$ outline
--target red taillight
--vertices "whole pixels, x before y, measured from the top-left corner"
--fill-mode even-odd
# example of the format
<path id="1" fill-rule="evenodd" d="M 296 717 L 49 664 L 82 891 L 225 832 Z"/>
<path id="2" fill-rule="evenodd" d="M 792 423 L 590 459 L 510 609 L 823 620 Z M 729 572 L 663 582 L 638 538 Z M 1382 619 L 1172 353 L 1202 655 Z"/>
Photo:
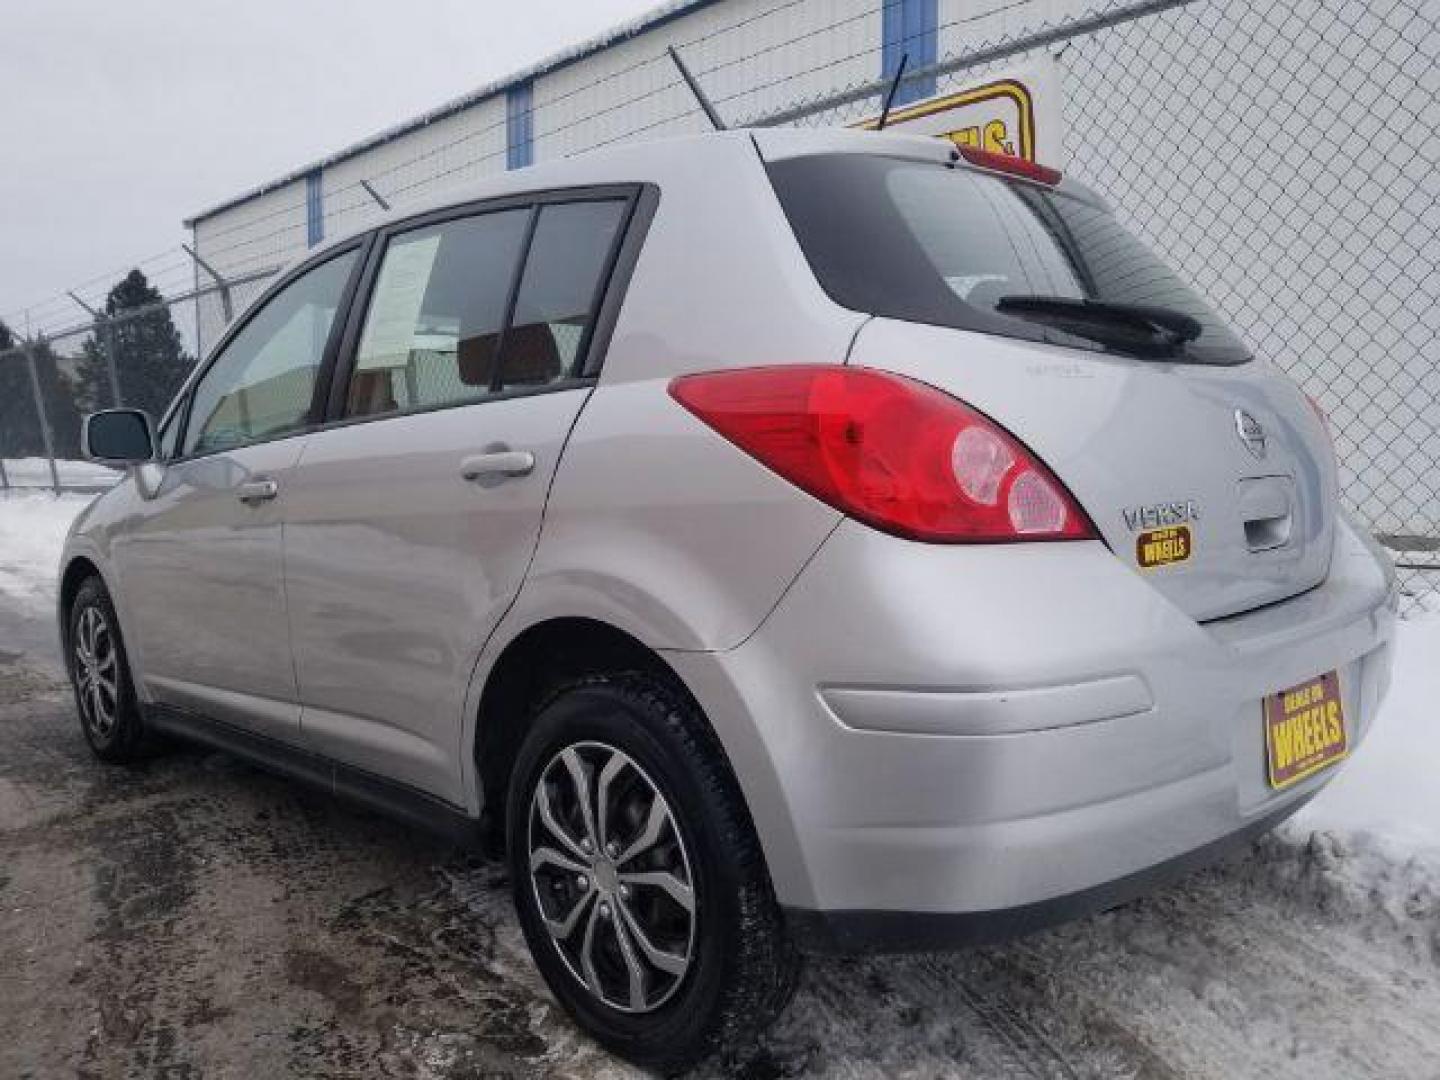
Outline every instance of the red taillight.
<path id="1" fill-rule="evenodd" d="M 1063 178 L 1059 170 L 1019 157 L 960 145 L 956 151 L 967 162 L 980 168 L 1016 176 L 1049 186 L 1057 186 Z"/>
<path id="2" fill-rule="evenodd" d="M 847 514 L 884 531 L 916 540 L 953 543 L 1095 538 L 1093 524 L 1058 479 L 1015 438 L 980 413 L 927 384 L 870 369 L 833 366 L 790 366 L 745 369 L 680 377 L 670 384 L 671 396 L 717 432 L 797 486 Z"/>

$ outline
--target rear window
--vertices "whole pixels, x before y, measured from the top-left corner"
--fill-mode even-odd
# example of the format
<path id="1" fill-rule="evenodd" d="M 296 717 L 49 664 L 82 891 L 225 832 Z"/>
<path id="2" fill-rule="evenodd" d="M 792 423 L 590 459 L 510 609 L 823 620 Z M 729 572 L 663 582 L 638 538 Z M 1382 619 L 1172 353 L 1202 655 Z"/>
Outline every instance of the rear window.
<path id="1" fill-rule="evenodd" d="M 821 285 L 835 301 L 852 310 L 909 321 L 947 326 L 1098 351 L 1133 353 L 1132 332 L 1072 333 L 1045 320 L 998 310 L 1004 297 L 1012 307 L 1039 298 L 1158 309 L 1190 317 L 1199 328 L 1167 358 L 1198 363 L 1235 364 L 1249 360 L 1249 351 L 1200 297 L 1104 208 L 1078 197 L 965 169 L 879 156 L 851 154 L 804 157 L 770 164 L 769 171 L 785 212 Z"/>

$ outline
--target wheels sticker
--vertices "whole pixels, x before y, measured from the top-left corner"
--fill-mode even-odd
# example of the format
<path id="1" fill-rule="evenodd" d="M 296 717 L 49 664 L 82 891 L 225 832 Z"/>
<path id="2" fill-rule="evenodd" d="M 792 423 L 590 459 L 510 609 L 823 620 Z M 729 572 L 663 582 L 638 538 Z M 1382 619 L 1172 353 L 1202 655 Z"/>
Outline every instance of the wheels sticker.
<path id="1" fill-rule="evenodd" d="M 1141 568 L 1148 569 L 1185 562 L 1190 559 L 1193 551 L 1193 540 L 1189 525 L 1178 525 L 1144 532 L 1136 537 L 1136 560 Z"/>

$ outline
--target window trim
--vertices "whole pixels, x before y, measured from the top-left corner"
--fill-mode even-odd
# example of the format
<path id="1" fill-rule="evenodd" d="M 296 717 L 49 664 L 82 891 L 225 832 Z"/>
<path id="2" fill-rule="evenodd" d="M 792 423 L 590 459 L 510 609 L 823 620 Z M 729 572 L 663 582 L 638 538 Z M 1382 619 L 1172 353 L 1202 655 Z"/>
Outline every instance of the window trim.
<path id="1" fill-rule="evenodd" d="M 410 216 L 382 226 L 372 233 L 360 277 L 351 300 L 344 330 L 333 365 L 324 414 L 312 430 L 324 430 L 398 419 L 440 411 L 593 387 L 598 379 L 620 309 L 659 200 L 659 188 L 649 183 L 609 183 L 532 191 L 476 200 Z M 359 344 L 389 241 L 398 235 L 460 219 L 516 209 L 530 211 L 520 255 L 513 269 L 507 300 L 506 317 L 498 347 L 502 351 L 519 292 L 540 210 L 545 206 L 597 201 L 625 202 L 619 229 L 598 279 L 590 310 L 594 313 L 569 375 L 540 386 L 528 386 L 488 393 L 478 398 L 434 403 L 377 414 L 346 416 L 346 407 Z"/>
<path id="2" fill-rule="evenodd" d="M 358 282 L 374 239 L 373 234 L 367 233 L 307 258 L 272 283 L 242 315 L 226 329 L 204 362 L 198 366 L 177 394 L 171 411 L 175 411 L 180 428 L 177 438 L 177 455 L 165 464 L 180 464 L 267 443 L 308 434 L 316 429 L 322 403 L 326 400 L 336 353 L 341 341 L 340 332 L 346 321 Z M 209 373 L 240 333 L 283 291 L 307 274 L 334 259 L 356 252 L 360 253 L 342 290 L 319 365 L 305 424 L 292 430 L 224 448 L 189 454 L 183 452 L 188 435 L 195 388 Z"/>
<path id="3" fill-rule="evenodd" d="M 167 409 L 159 423 L 155 425 L 155 439 L 156 463 L 165 464 L 178 459 L 178 455 L 168 456 L 162 454 L 161 445 L 167 436 L 167 429 L 173 426 L 175 437 L 175 448 L 177 452 L 182 444 L 185 417 L 181 414 L 189 407 L 189 392 L 187 383 Z"/>
<path id="4" fill-rule="evenodd" d="M 535 233 L 541 214 L 542 204 L 534 203 L 529 208 L 517 260 L 512 270 L 506 293 L 506 299 L 498 338 L 495 349 L 495 368 L 487 394 L 481 400 L 502 392 L 504 388 L 501 380 L 507 340 L 509 336 L 520 291 L 529 262 Z"/>

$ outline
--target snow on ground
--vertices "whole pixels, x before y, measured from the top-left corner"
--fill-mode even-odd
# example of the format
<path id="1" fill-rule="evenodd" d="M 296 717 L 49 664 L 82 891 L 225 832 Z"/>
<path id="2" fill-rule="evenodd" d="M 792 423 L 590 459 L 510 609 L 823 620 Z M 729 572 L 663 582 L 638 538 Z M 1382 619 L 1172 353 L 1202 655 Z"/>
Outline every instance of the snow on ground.
<path id="1" fill-rule="evenodd" d="M 55 463 L 62 487 L 73 489 L 99 490 L 114 484 L 123 474 L 118 470 L 92 462 L 62 459 Z M 42 456 L 16 459 L 3 459 L 3 465 L 6 478 L 13 487 L 23 489 L 35 488 L 48 489 L 53 483 L 48 460 Z"/>
<path id="2" fill-rule="evenodd" d="M 66 494 L 59 497 L 43 492 L 0 492 L 0 602 L 7 606 L 15 603 L 27 615 L 48 614 L 54 601 L 58 563 L 64 539 L 72 521 L 93 499 L 92 495 Z"/>
<path id="3" fill-rule="evenodd" d="M 1296 819 L 1296 824 L 1312 829 L 1336 829 L 1369 834 L 1382 844 L 1432 851 L 1440 857 L 1440 613 L 1423 613 L 1401 622 L 1396 646 L 1395 679 L 1379 720 L 1354 760 Z"/>

